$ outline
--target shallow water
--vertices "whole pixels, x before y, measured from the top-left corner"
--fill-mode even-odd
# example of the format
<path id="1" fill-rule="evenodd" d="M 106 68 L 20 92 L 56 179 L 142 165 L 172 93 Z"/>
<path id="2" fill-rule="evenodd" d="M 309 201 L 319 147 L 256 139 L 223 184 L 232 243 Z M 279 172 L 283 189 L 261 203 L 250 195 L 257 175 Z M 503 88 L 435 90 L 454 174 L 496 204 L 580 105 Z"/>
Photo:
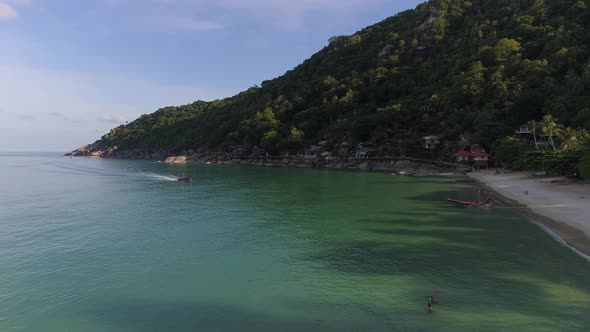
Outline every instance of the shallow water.
<path id="1" fill-rule="evenodd" d="M 445 204 L 446 197 L 472 199 L 477 195 L 473 188 L 446 179 L 399 177 L 390 174 L 204 165 L 170 165 L 149 161 L 130 161 L 76 158 L 70 159 L 51 154 L 2 154 L 0 164 L 0 331 L 143 331 L 379 331 L 406 330 L 467 331 L 480 330 L 581 331 L 590 325 L 590 265 L 509 209 L 460 209 Z M 432 315 L 425 313 L 425 297 L 436 288 L 441 292 L 441 303 Z M 195 180 L 192 184 L 176 183 L 174 174 L 191 174 Z"/>

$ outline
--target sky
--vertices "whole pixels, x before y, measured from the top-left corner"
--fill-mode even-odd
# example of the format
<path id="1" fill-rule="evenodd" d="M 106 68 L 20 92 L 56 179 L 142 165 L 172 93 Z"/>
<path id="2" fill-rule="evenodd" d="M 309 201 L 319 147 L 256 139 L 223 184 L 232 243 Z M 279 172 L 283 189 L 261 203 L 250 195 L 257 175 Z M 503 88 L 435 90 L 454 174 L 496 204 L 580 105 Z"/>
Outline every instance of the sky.
<path id="1" fill-rule="evenodd" d="M 212 100 L 231 96 L 261 82 L 281 75 L 327 45 L 330 37 L 337 35 L 348 35 L 406 9 L 414 8 L 421 0 L 73 0 L 0 0 L 0 151 L 46 151 L 65 152 L 96 140 L 112 128 L 167 105 L 182 105 L 198 100 Z"/>

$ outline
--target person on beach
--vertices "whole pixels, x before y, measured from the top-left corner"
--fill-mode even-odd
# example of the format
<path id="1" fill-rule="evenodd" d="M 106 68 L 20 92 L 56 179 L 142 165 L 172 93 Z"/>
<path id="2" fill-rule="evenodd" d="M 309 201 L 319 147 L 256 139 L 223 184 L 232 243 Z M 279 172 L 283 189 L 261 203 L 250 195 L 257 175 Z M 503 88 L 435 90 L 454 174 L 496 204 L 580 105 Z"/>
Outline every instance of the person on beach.
<path id="1" fill-rule="evenodd" d="M 435 304 L 439 304 L 439 296 L 438 291 L 435 290 L 433 294 L 433 299 L 432 303 Z"/>

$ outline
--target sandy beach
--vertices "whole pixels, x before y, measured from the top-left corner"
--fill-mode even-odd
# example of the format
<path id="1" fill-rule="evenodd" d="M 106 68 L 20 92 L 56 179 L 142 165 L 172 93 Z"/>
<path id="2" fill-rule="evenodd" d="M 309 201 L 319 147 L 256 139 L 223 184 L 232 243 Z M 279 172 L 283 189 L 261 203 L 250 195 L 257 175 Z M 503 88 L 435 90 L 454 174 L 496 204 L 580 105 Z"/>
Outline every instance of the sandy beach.
<path id="1" fill-rule="evenodd" d="M 575 182 L 562 177 L 543 177 L 521 172 L 507 172 L 497 175 L 495 169 L 469 173 L 468 176 L 502 196 L 497 198 L 499 208 L 507 208 L 522 209 L 523 213 L 534 221 L 546 227 L 569 245 L 590 258 L 590 184 Z"/>

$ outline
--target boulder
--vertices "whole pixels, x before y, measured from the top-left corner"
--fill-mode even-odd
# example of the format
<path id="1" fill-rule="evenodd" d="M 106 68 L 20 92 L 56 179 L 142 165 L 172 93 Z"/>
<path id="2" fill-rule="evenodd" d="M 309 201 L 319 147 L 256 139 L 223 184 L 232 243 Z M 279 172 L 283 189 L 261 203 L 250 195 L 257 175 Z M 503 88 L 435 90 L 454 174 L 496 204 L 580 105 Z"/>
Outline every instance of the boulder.
<path id="1" fill-rule="evenodd" d="M 252 150 L 251 157 L 257 157 L 261 155 L 261 149 L 257 146 L 255 146 Z"/>
<path id="2" fill-rule="evenodd" d="M 350 145 L 346 142 L 344 142 L 340 144 L 338 149 L 337 154 L 339 158 L 348 158 L 351 156 L 351 152 Z"/>
<path id="3" fill-rule="evenodd" d="M 104 153 L 104 151 L 100 150 L 96 151 L 94 151 L 89 154 L 90 157 L 101 157 Z"/>
<path id="4" fill-rule="evenodd" d="M 187 161 L 187 157 L 185 156 L 179 156 L 175 158 L 173 162 L 176 163 L 186 163 Z"/>
<path id="5" fill-rule="evenodd" d="M 379 57 L 383 58 L 384 57 L 388 57 L 393 55 L 395 51 L 395 47 L 393 45 L 389 44 L 388 43 L 379 53 Z"/>

